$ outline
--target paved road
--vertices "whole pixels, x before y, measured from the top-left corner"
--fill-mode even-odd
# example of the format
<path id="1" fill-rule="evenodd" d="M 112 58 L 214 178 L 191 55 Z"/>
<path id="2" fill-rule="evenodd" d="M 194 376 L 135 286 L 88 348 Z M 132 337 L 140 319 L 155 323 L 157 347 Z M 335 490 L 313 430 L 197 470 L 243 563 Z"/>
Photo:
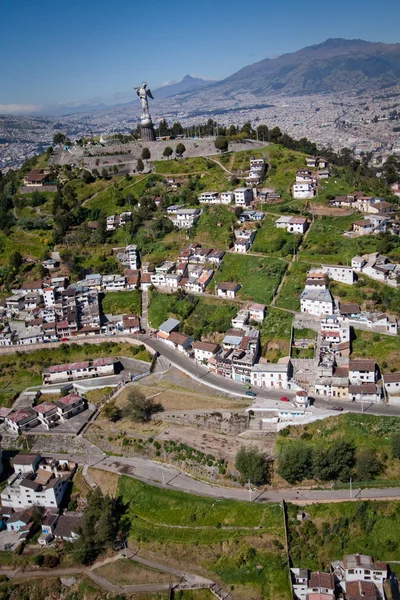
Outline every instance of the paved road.
<path id="1" fill-rule="evenodd" d="M 188 375 L 193 378 L 221 393 L 249 399 L 246 395 L 242 385 L 234 380 L 223 378 L 208 371 L 207 368 L 197 364 L 193 360 L 170 348 L 155 338 L 147 335 L 138 337 L 166 359 L 174 366 Z M 364 413 L 382 416 L 400 416 L 400 406 L 388 406 L 384 404 L 373 404 L 353 402 L 341 402 L 334 399 L 330 400 L 317 398 L 314 403 L 317 408 L 330 409 L 334 406 L 340 406 L 345 410 L 351 413 Z M 283 394 L 291 400 L 295 398 L 295 392 L 290 390 L 264 390 L 253 388 L 257 395 L 257 399 L 261 399 L 277 401 Z M 333 411 L 333 415 L 338 414 Z"/>
<path id="2" fill-rule="evenodd" d="M 227 499 L 265 503 L 277 503 L 284 500 L 301 504 L 312 503 L 334 502 L 347 500 L 388 499 L 400 499 L 400 487 L 382 488 L 353 488 L 351 495 L 348 489 L 333 490 L 329 489 L 306 489 L 302 488 L 280 489 L 249 490 L 241 488 L 228 488 L 197 480 L 173 467 L 140 457 L 92 456 L 91 461 L 92 466 L 103 470 L 119 474 L 123 474 L 156 486 L 219 499 Z M 88 456 L 68 455 L 70 459 L 82 464 L 87 464 Z M 66 454 L 53 456 L 66 458 Z"/>

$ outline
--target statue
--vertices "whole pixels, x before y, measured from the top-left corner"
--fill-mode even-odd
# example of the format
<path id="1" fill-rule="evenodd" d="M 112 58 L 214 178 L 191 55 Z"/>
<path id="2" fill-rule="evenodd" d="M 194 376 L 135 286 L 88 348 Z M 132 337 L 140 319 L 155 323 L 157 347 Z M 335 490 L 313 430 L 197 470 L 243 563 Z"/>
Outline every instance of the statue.
<path id="1" fill-rule="evenodd" d="M 141 122 L 141 127 L 142 139 L 145 141 L 154 141 L 155 137 L 153 125 L 149 110 L 148 98 L 154 99 L 150 89 L 147 89 L 147 83 L 143 81 L 141 87 L 136 87 L 134 88 L 140 100 L 142 109 Z"/>
<path id="2" fill-rule="evenodd" d="M 143 82 L 141 87 L 135 87 L 136 92 L 139 97 L 141 103 L 142 109 L 142 115 L 141 117 L 142 121 L 146 120 L 151 119 L 149 110 L 148 97 L 154 99 L 150 89 L 147 89 L 147 83 Z"/>

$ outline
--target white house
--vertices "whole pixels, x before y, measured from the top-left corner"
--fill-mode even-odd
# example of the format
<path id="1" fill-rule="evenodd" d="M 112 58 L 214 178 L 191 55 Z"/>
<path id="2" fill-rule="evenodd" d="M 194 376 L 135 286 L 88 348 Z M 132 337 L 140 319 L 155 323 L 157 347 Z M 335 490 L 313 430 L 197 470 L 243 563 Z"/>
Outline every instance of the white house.
<path id="1" fill-rule="evenodd" d="M 381 388 L 374 383 L 364 383 L 362 384 L 353 384 L 349 385 L 349 401 L 379 403 L 381 399 Z"/>
<path id="2" fill-rule="evenodd" d="M 242 238 L 237 238 L 234 240 L 234 244 L 233 248 L 234 252 L 241 253 L 247 253 L 250 248 L 251 244 L 250 243 L 250 239 Z"/>
<path id="3" fill-rule="evenodd" d="M 233 192 L 232 191 L 229 191 L 225 192 L 221 192 L 220 195 L 220 200 L 222 204 L 229 204 L 233 201 L 235 197 Z"/>
<path id="4" fill-rule="evenodd" d="M 395 372 L 393 373 L 385 373 L 382 377 L 385 389 L 388 395 L 400 395 L 400 372 Z"/>
<path id="5" fill-rule="evenodd" d="M 9 478 L 8 483 L 1 494 L 1 502 L 3 507 L 10 507 L 17 511 L 27 507 L 38 506 L 48 508 L 55 508 L 59 506 L 61 502 L 68 485 L 68 483 L 76 469 L 77 464 L 64 459 L 43 459 L 37 466 L 35 470 L 25 474 L 22 478 L 20 473 L 15 473 Z"/>
<path id="6" fill-rule="evenodd" d="M 383 584 L 384 580 L 387 579 L 388 573 L 387 565 L 382 562 L 374 562 L 371 556 L 359 554 L 354 554 L 350 555 L 344 555 L 343 562 L 344 578 L 347 582 L 352 581 L 372 581 Z"/>
<path id="7" fill-rule="evenodd" d="M 261 362 L 252 366 L 251 377 L 251 384 L 255 386 L 276 389 L 287 389 L 288 387 L 290 363 L 267 363 Z"/>
<path id="8" fill-rule="evenodd" d="M 366 260 L 360 256 L 355 256 L 352 258 L 351 265 L 354 271 L 360 272 L 363 270 L 362 269 L 366 263 Z"/>
<path id="9" fill-rule="evenodd" d="M 299 169 L 296 173 L 296 182 L 298 183 L 312 181 L 312 174 L 310 170 L 308 169 Z"/>
<path id="10" fill-rule="evenodd" d="M 294 183 L 292 189 L 292 194 L 294 199 L 312 199 L 315 195 L 315 189 L 312 183 L 306 182 L 300 183 Z"/>
<path id="11" fill-rule="evenodd" d="M 349 361 L 349 377 L 350 383 L 355 385 L 359 384 L 368 383 L 375 383 L 377 379 L 377 372 L 376 365 L 374 360 L 368 359 L 355 359 Z"/>
<path id="12" fill-rule="evenodd" d="M 44 303 L 46 308 L 53 307 L 55 304 L 55 293 L 53 288 L 49 287 L 43 289 L 43 293 Z"/>
<path id="13" fill-rule="evenodd" d="M 206 192 L 203 192 L 198 198 L 200 203 L 214 204 L 219 203 L 218 199 L 219 195 L 218 192 L 210 191 Z"/>
<path id="14" fill-rule="evenodd" d="M 322 269 L 323 273 L 327 275 L 331 279 L 338 282 L 347 284 L 352 285 L 354 282 L 354 275 L 353 268 L 351 267 L 341 265 L 335 266 L 337 265 L 322 265 Z"/>
<path id="15" fill-rule="evenodd" d="M 231 320 L 232 327 L 235 329 L 243 329 L 245 325 L 249 322 L 249 311 L 246 309 L 243 309 L 239 310 L 235 317 L 234 316 Z"/>
<path id="16" fill-rule="evenodd" d="M 175 226 L 181 229 L 188 229 L 192 227 L 199 220 L 201 213 L 200 209 L 182 208 L 177 210 L 174 214 L 169 217 Z"/>
<path id="17" fill-rule="evenodd" d="M 102 280 L 102 284 L 103 290 L 108 291 L 121 291 L 125 289 L 126 280 L 124 276 L 117 274 L 112 274 L 110 275 L 104 275 Z"/>
<path id="18" fill-rule="evenodd" d="M 194 351 L 194 357 L 196 361 L 203 363 L 207 363 L 209 359 L 213 356 L 219 351 L 220 347 L 218 344 L 210 342 L 198 341 L 192 342 L 192 347 Z"/>
<path id="19" fill-rule="evenodd" d="M 238 206 L 247 206 L 252 202 L 253 198 L 253 192 L 251 188 L 241 187 L 243 188 L 238 188 L 234 190 L 234 194 L 235 204 Z"/>
<path id="20" fill-rule="evenodd" d="M 229 298 L 233 299 L 234 298 L 235 298 L 237 293 L 241 287 L 241 285 L 237 283 L 229 282 L 224 282 L 217 285 L 217 293 L 218 297 Z"/>
<path id="21" fill-rule="evenodd" d="M 175 349 L 184 354 L 188 354 L 190 350 L 193 339 L 181 333 L 173 331 L 168 336 L 166 339 L 164 339 L 165 344 Z"/>
<path id="22" fill-rule="evenodd" d="M 305 288 L 302 293 L 300 298 L 301 312 L 311 314 L 315 316 L 320 316 L 333 313 L 334 304 L 332 296 L 329 290 L 325 289 L 309 289 Z"/>
<path id="23" fill-rule="evenodd" d="M 99 358 L 92 361 L 82 361 L 74 363 L 70 363 L 61 365 L 55 365 L 43 370 L 42 375 L 43 383 L 46 384 L 56 383 L 70 381 L 77 379 L 105 376 L 114 374 L 116 360 L 111 357 L 109 358 Z"/>
<path id="24" fill-rule="evenodd" d="M 252 304 L 248 306 L 250 320 L 255 321 L 259 323 L 262 323 L 265 317 L 265 305 L 256 303 Z"/>
<path id="25" fill-rule="evenodd" d="M 277 219 L 275 223 L 275 227 L 285 229 L 290 233 L 301 234 L 305 233 L 308 227 L 308 222 L 306 218 L 302 217 L 282 216 Z"/>

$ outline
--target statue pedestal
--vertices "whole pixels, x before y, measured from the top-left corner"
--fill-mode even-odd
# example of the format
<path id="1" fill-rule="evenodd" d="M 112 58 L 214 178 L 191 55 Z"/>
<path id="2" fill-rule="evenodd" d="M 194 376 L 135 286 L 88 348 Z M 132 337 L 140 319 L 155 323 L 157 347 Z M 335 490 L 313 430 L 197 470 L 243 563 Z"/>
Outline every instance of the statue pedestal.
<path id="1" fill-rule="evenodd" d="M 144 123 L 141 123 L 141 138 L 143 142 L 151 142 L 155 141 L 155 136 L 153 124 L 151 120 L 148 121 Z"/>

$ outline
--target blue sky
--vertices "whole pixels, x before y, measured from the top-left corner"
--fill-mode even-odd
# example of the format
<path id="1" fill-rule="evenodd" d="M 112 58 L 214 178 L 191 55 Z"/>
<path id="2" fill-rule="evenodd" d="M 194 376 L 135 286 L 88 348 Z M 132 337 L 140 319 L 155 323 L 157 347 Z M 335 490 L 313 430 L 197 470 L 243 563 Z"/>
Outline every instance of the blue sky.
<path id="1" fill-rule="evenodd" d="M 250 63 L 321 42 L 330 37 L 359 38 L 375 41 L 399 42 L 400 1 L 396 0 L 337 0 L 333 2 L 314 2 L 253 0 L 247 3 L 242 0 L 122 0 L 71 0 L 67 2 L 43 0 L 6 0 L 2 5 L 0 20 L 0 112 L 5 112 L 5 105 L 38 105 L 80 101 L 129 101 L 133 86 L 146 79 L 152 89 L 167 81 L 180 79 L 187 73 L 220 80 Z"/>

